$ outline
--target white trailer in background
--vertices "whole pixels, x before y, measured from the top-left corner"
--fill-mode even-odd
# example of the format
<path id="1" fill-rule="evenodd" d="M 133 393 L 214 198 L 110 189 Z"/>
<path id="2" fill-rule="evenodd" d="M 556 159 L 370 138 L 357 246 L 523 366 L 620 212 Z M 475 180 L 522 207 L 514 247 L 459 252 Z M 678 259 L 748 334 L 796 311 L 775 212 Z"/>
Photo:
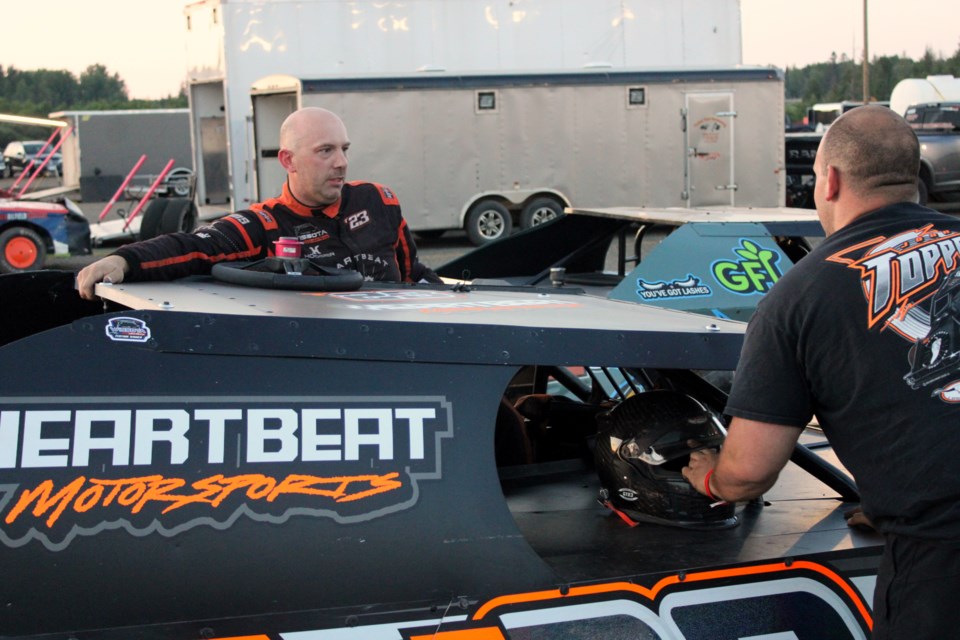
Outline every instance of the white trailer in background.
<path id="1" fill-rule="evenodd" d="M 600 65 L 615 68 L 644 68 L 734 66 L 741 62 L 740 4 L 738 0 L 646 0 L 637 3 L 618 0 L 264 0 L 201 0 L 185 7 L 188 67 L 187 74 L 194 162 L 198 177 L 198 203 L 238 209 L 272 193 L 257 194 L 251 121 L 250 88 L 254 82 L 273 73 L 305 78 L 367 74 L 414 74 L 444 69 L 450 72 L 568 70 Z M 348 113 L 348 125 L 357 123 Z"/>
<path id="2" fill-rule="evenodd" d="M 908 107 L 917 104 L 937 102 L 960 102 L 960 79 L 950 75 L 932 75 L 924 78 L 908 78 L 900 81 L 894 88 L 891 94 L 890 106 L 897 114 L 904 115 Z"/>
<path id="3" fill-rule="evenodd" d="M 278 194 L 286 174 L 277 160 L 279 124 L 301 106 L 320 106 L 344 115 L 351 139 L 349 178 L 384 183 L 397 193 L 411 229 L 422 235 L 463 228 L 476 245 L 507 235 L 515 224 L 527 228 L 557 214 L 568 206 L 645 206 L 668 207 L 729 206 L 781 207 L 785 194 L 782 73 L 774 68 L 740 68 L 660 71 L 616 69 L 490 74 L 437 73 L 401 76 L 332 76 L 313 80 L 274 75 L 255 84 L 252 91 L 256 180 L 259 194 Z"/>

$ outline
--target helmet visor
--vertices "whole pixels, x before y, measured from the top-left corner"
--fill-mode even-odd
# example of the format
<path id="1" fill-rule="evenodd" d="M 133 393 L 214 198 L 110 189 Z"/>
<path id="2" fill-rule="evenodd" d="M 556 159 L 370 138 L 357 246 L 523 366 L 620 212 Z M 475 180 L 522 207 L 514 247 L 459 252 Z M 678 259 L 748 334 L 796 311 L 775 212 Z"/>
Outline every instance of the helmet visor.
<path id="1" fill-rule="evenodd" d="M 682 457 L 688 456 L 691 452 L 703 449 L 720 447 L 725 436 L 723 427 L 716 418 L 708 414 L 702 414 L 702 419 L 686 421 L 675 428 L 666 429 L 659 433 L 655 440 L 651 441 L 647 438 L 631 438 L 623 441 L 619 447 L 619 456 L 625 460 L 639 460 L 647 464 L 657 466 Z"/>

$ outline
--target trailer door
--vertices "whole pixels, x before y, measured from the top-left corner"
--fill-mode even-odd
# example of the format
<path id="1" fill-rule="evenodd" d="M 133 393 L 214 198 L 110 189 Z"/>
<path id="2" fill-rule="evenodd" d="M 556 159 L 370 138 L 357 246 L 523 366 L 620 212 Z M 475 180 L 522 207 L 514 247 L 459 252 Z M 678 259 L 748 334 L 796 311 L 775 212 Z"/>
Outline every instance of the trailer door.
<path id="1" fill-rule="evenodd" d="M 732 93 L 689 93 L 685 95 L 685 108 L 682 112 L 686 154 L 685 161 L 685 185 L 684 198 L 691 207 L 702 206 L 733 205 L 736 186 L 734 179 L 733 145 L 735 116 Z"/>
<path id="2" fill-rule="evenodd" d="M 279 196 L 286 178 L 286 172 L 278 160 L 280 127 L 285 119 L 298 108 L 298 96 L 296 92 L 258 95 L 252 96 L 256 186 L 256 196 L 258 200 Z"/>

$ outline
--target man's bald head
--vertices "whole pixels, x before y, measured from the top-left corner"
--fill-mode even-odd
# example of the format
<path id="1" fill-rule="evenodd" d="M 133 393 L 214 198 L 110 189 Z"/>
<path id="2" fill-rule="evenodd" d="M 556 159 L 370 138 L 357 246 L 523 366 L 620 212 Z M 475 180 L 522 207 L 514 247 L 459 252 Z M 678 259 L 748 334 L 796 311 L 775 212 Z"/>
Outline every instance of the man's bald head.
<path id="1" fill-rule="evenodd" d="M 281 125 L 279 138 L 280 148 L 295 151 L 300 148 L 308 136 L 315 136 L 317 131 L 324 131 L 331 128 L 339 129 L 345 131 L 345 126 L 339 116 L 328 110 L 318 107 L 304 107 L 290 114 Z"/>
<path id="2" fill-rule="evenodd" d="M 887 107 L 879 105 L 865 105 L 853 109 L 844 114 L 831 125 L 821 142 L 817 160 L 822 168 L 829 165 L 837 168 L 846 179 L 845 186 L 862 197 L 882 197 L 890 203 L 915 200 L 920 158 L 918 137 L 903 118 Z"/>
<path id="3" fill-rule="evenodd" d="M 280 128 L 280 149 L 278 155 L 279 162 L 287 172 L 287 183 L 294 198 L 309 207 L 326 206 L 339 199 L 345 180 L 348 163 L 347 154 L 350 144 L 346 129 L 340 117 L 324 108 L 308 107 L 296 111 L 286 118 Z"/>

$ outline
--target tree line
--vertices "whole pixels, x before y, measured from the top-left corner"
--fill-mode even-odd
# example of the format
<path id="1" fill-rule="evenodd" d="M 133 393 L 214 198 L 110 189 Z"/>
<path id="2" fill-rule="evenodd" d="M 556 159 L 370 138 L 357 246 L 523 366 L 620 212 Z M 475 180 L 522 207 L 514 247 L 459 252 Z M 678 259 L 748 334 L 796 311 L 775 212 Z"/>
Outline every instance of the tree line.
<path id="1" fill-rule="evenodd" d="M 89 65 L 78 77 L 69 71 L 43 69 L 31 71 L 22 71 L 12 66 L 0 67 L 0 113 L 45 118 L 51 113 L 59 111 L 181 108 L 188 107 L 185 89 L 181 87 L 179 94 L 156 100 L 131 99 L 123 79 L 116 73 L 111 73 L 103 64 Z M 46 139 L 50 133 L 49 128 L 0 121 L 0 149 L 12 140 L 31 139 Z"/>
<path id="2" fill-rule="evenodd" d="M 800 122 L 810 106 L 817 103 L 840 102 L 846 100 L 859 101 L 863 99 L 863 63 L 850 60 L 845 54 L 838 57 L 834 52 L 829 61 L 810 65 L 800 68 L 790 67 L 785 70 L 785 97 L 787 101 L 786 114 L 793 122 Z M 871 101 L 888 101 L 894 88 L 901 80 L 909 78 L 924 78 L 930 75 L 952 75 L 960 78 L 960 45 L 950 58 L 944 58 L 927 49 L 923 57 L 919 60 L 898 56 L 887 56 L 873 57 L 868 66 L 869 92 Z"/>
<path id="3" fill-rule="evenodd" d="M 183 85 L 177 95 L 155 100 L 133 99 L 129 97 L 125 82 L 117 73 L 111 73 L 103 64 L 89 65 L 79 76 L 65 70 L 46 70 L 22 71 L 12 66 L 0 67 L 0 113 L 39 117 L 46 117 L 55 111 L 178 108 L 187 108 L 187 98 Z M 863 66 L 845 55 L 833 54 L 829 61 L 801 67 L 790 67 L 785 70 L 786 117 L 795 122 L 801 121 L 808 107 L 816 103 L 863 99 Z M 928 49 L 919 61 L 899 56 L 874 57 L 869 64 L 869 90 L 872 100 L 887 101 L 897 83 L 903 79 L 945 74 L 960 77 L 960 43 L 956 51 L 950 58 L 944 58 Z M 46 137 L 50 130 L 39 127 L 0 122 L 0 148 L 12 140 Z"/>

